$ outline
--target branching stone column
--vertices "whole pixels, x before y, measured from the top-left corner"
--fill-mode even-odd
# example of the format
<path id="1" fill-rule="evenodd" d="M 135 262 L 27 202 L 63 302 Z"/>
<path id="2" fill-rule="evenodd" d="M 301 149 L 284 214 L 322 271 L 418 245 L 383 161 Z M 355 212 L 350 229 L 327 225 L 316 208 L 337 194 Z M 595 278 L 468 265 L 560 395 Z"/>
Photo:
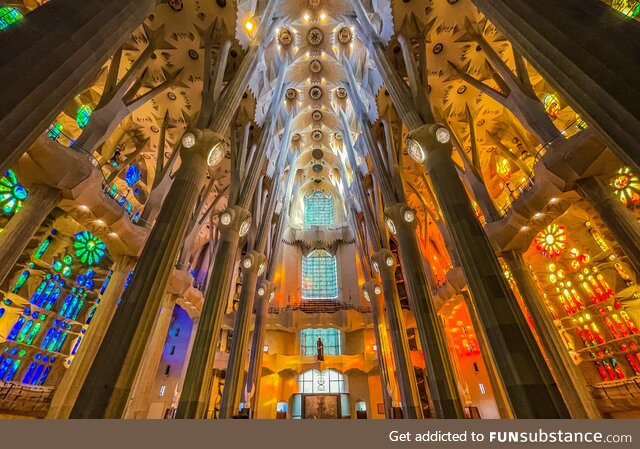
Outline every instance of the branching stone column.
<path id="1" fill-rule="evenodd" d="M 156 375 L 162 356 L 163 351 L 177 299 L 176 295 L 172 294 L 165 294 L 162 303 L 146 352 L 137 374 L 136 382 L 132 390 L 133 391 L 131 401 L 124 414 L 124 419 L 146 419 L 149 409 L 151 393 Z"/>
<path id="2" fill-rule="evenodd" d="M 640 272 L 640 223 L 635 217 L 609 189 L 602 181 L 595 177 L 583 178 L 577 182 L 577 190 L 581 196 L 587 200 L 595 210 L 600 218 L 609 229 L 635 269 Z"/>
<path id="3" fill-rule="evenodd" d="M 222 318 L 229 296 L 240 239 L 248 232 L 251 225 L 251 216 L 249 211 L 238 206 L 233 206 L 220 214 L 220 239 L 210 275 L 210 281 L 206 292 L 200 320 L 181 395 L 176 417 L 180 419 L 198 419 L 204 417 L 211 390 L 211 382 L 213 375 L 213 365 Z"/>
<path id="4" fill-rule="evenodd" d="M 397 266 L 397 262 L 392 252 L 387 249 L 381 249 L 372 255 L 372 265 L 375 272 L 379 274 L 387 308 L 387 319 L 395 362 L 396 373 L 404 419 L 423 419 L 423 414 L 413 365 L 410 355 L 403 313 L 401 307 L 395 279 L 395 273 Z"/>
<path id="5" fill-rule="evenodd" d="M 206 179 L 207 155 L 212 148 L 223 140 L 221 136 L 209 130 L 194 130 L 195 143 L 188 142 L 191 148 L 182 148 L 181 165 L 176 174 L 171 188 L 141 254 L 137 269 L 105 339 L 97 354 L 89 375 L 74 407 L 71 418 L 120 418 L 126 405 L 136 374 L 145 352 L 169 277 L 174 267 L 190 215 L 195 206 L 203 184 Z"/>
<path id="6" fill-rule="evenodd" d="M 33 185 L 28 191 L 28 196 L 23 203 L 23 207 L 13 216 L 0 234 L 0 284 L 5 280 L 40 226 L 61 200 L 62 194 L 60 190 L 44 185 Z"/>
<path id="7" fill-rule="evenodd" d="M 503 257 L 516 284 L 527 309 L 530 313 L 537 333 L 544 351 L 549 361 L 559 387 L 572 418 L 577 419 L 597 419 L 601 416 L 593 400 L 588 394 L 587 386 L 584 377 L 579 368 L 573 361 L 566 348 L 566 344 L 563 340 L 546 308 L 533 279 L 520 252 L 510 251 L 502 254 Z"/>
<path id="8" fill-rule="evenodd" d="M 263 349 L 266 335 L 267 323 L 268 306 L 273 297 L 275 289 L 275 284 L 268 280 L 264 280 L 258 289 L 258 296 L 256 304 L 256 314 L 247 374 L 245 394 L 245 408 L 249 409 L 250 418 L 255 418 L 257 411 L 262 373 Z"/>
<path id="9" fill-rule="evenodd" d="M 504 383 L 516 418 L 562 418 L 570 416 L 544 359 L 520 309 L 516 299 L 508 285 L 488 239 L 475 215 L 469 199 L 451 158 L 452 150 L 449 131 L 440 125 L 432 124 L 414 128 L 410 133 L 409 152 L 414 159 L 423 163 L 432 183 L 446 223 L 451 233 L 480 318 L 492 350 L 492 354 Z"/>
<path id="10" fill-rule="evenodd" d="M 27 19 L 12 29 L 0 34 L 0 47 L 2 51 L 0 62 L 0 105 L 0 143 L 0 173 L 16 161 L 46 128 L 68 101 L 78 94 L 80 90 L 94 79 L 106 61 L 130 36 L 155 8 L 157 0 L 88 0 L 80 2 L 73 0 L 57 0 L 46 3 L 29 14 Z"/>
<path id="11" fill-rule="evenodd" d="M 636 168 L 640 165 L 640 113 L 638 108 L 640 68 L 636 57 L 640 52 L 640 24 L 635 20 L 631 20 L 614 10 L 607 3 L 596 0 L 564 0 L 560 2 L 553 0 L 472 0 L 476 5 L 551 84 L 558 89 L 561 96 L 591 125 L 605 135 L 619 157 Z"/>
<path id="12" fill-rule="evenodd" d="M 385 221 L 388 229 L 397 236 L 400 256 L 405 276 L 405 280 L 419 333 L 428 373 L 427 378 L 437 415 L 441 418 L 465 418 L 462 406 L 443 328 L 432 299 L 420 249 L 418 245 L 415 229 L 417 223 L 415 212 L 403 203 L 397 203 L 385 209 Z"/>
<path id="13" fill-rule="evenodd" d="M 376 344 L 382 394 L 385 411 L 385 419 L 392 419 L 394 416 L 393 410 L 397 405 L 397 401 L 395 396 L 397 392 L 397 387 L 393 372 L 392 350 L 389 343 L 388 336 L 386 331 L 388 327 L 384 314 L 385 309 L 381 286 L 376 281 L 370 280 L 363 284 L 363 291 L 366 299 L 370 302 L 371 306 Z"/>
<path id="14" fill-rule="evenodd" d="M 116 311 L 117 304 L 122 294 L 125 283 L 130 273 L 134 268 L 137 260 L 133 257 L 124 255 L 117 258 L 113 266 L 110 281 L 100 301 L 87 332 L 72 363 L 63 377 L 57 388 L 47 415 L 48 419 L 64 419 L 69 418 L 72 408 L 88 374 L 97 352 L 102 343 L 108 328 Z"/>
<path id="15" fill-rule="evenodd" d="M 233 339 L 225 379 L 225 386 L 222 397 L 220 412 L 220 418 L 231 418 L 238 410 L 238 400 L 241 392 L 248 345 L 250 320 L 257 288 L 257 281 L 264 271 L 266 266 L 266 257 L 257 251 L 253 250 L 246 254 L 242 262 L 242 285 L 233 333 Z"/>

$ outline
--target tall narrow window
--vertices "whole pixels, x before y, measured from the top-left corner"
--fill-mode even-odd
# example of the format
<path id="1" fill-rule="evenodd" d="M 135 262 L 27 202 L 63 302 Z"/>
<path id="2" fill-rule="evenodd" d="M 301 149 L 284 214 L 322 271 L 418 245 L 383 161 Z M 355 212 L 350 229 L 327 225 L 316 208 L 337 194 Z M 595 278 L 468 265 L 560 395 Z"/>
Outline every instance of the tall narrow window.
<path id="1" fill-rule="evenodd" d="M 334 204 L 333 196 L 327 195 L 319 191 L 315 191 L 304 196 L 304 208 L 305 206 L 304 223 L 305 227 L 317 225 L 328 225 L 334 223 Z"/>
<path id="2" fill-rule="evenodd" d="M 301 330 L 300 338 L 301 350 L 300 352 L 302 356 L 317 355 L 317 342 L 319 338 L 322 339 L 324 355 L 341 355 L 341 341 L 340 330 L 333 328 L 325 328 L 317 329 L 309 328 Z"/>
<path id="3" fill-rule="evenodd" d="M 303 256 L 302 265 L 302 298 L 308 300 L 334 300 L 338 298 L 337 275 L 337 267 L 336 258 L 324 250 L 314 250 L 307 256 Z"/>

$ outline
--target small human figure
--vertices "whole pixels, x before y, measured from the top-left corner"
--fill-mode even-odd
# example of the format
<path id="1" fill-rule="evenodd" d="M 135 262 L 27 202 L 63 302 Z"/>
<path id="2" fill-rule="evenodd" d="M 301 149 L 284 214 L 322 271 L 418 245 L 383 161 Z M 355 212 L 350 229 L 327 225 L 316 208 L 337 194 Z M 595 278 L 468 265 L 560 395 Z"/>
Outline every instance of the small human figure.
<path id="1" fill-rule="evenodd" d="M 317 360 L 322 361 L 324 360 L 324 346 L 321 338 L 319 337 L 317 341 Z"/>

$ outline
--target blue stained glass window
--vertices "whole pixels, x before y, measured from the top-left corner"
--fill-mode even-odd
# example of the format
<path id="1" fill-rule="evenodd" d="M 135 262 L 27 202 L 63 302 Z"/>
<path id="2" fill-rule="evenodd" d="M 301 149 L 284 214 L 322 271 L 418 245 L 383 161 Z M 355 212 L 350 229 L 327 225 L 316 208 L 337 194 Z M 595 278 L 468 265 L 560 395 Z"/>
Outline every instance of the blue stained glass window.
<path id="1" fill-rule="evenodd" d="M 21 21 L 24 17 L 22 13 L 19 9 L 15 7 L 4 6 L 0 8 L 0 29 L 4 30 Z"/>
<path id="2" fill-rule="evenodd" d="M 334 300 L 338 298 L 337 275 L 337 265 L 336 258 L 324 250 L 315 250 L 307 256 L 303 256 L 302 263 L 302 299 L 313 300 Z"/>
<path id="3" fill-rule="evenodd" d="M 141 173 L 140 169 L 137 164 L 133 164 L 129 166 L 125 175 L 125 179 L 128 186 L 133 187 L 141 178 Z"/>
<path id="4" fill-rule="evenodd" d="M 304 198 L 304 223 L 305 227 L 317 225 L 328 225 L 334 223 L 334 201 L 333 196 L 324 194 L 323 192 L 315 191 L 313 193 L 307 194 Z"/>
<path id="5" fill-rule="evenodd" d="M 301 330 L 300 339 L 300 354 L 303 356 L 317 355 L 317 344 L 318 338 L 322 339 L 324 355 L 341 355 L 341 339 L 340 330 L 333 328 L 309 328 Z"/>

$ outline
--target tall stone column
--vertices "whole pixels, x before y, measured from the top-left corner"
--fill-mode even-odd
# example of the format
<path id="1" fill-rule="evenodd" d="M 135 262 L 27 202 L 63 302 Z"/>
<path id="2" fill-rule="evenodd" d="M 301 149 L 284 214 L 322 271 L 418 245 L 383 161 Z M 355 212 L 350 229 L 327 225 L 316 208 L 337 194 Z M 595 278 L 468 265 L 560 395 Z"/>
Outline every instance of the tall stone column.
<path id="1" fill-rule="evenodd" d="M 220 418 L 230 418 L 238 412 L 238 401 L 244 381 L 244 370 L 248 348 L 249 330 L 250 322 L 257 286 L 258 277 L 264 272 L 266 265 L 266 256 L 254 250 L 247 253 L 242 261 L 242 285 L 233 333 L 233 338 L 225 378 L 225 386 L 221 402 Z"/>
<path id="2" fill-rule="evenodd" d="M 88 374 L 97 352 L 101 345 L 114 315 L 126 281 L 130 273 L 134 268 L 137 260 L 133 257 L 124 255 L 116 258 L 109 283 L 103 294 L 84 338 L 73 361 L 56 389 L 52 402 L 47 415 L 47 419 L 64 419 L 69 418 L 72 408 Z"/>
<path id="3" fill-rule="evenodd" d="M 163 298 L 160 310 L 142 362 L 138 371 L 130 402 L 123 416 L 126 419 L 146 419 L 150 403 L 150 398 L 156 375 L 161 359 L 176 303 L 176 296 L 172 294 L 165 294 Z"/>
<path id="4" fill-rule="evenodd" d="M 413 158 L 422 162 L 433 184 L 436 197 L 456 247 L 469 287 L 497 366 L 508 394 L 516 418 L 563 418 L 569 415 L 543 357 L 520 309 L 516 299 L 507 282 L 491 245 L 474 213 L 470 201 L 451 158 L 452 150 L 449 131 L 440 125 L 432 124 L 414 128 L 410 133 L 409 150 Z"/>
<path id="5" fill-rule="evenodd" d="M 389 344 L 388 337 L 386 330 L 388 327 L 384 314 L 385 309 L 383 296 L 381 295 L 382 289 L 377 282 L 371 280 L 364 283 L 363 290 L 365 294 L 365 298 L 370 302 L 372 312 L 375 340 L 376 338 L 377 352 L 381 387 L 386 419 L 392 419 L 394 403 L 397 402 L 395 396 L 397 388 L 397 382 L 394 376 L 393 371 L 392 349 Z"/>
<path id="6" fill-rule="evenodd" d="M 244 399 L 245 405 L 249 409 L 250 417 L 254 419 L 258 408 L 259 395 L 262 372 L 263 349 L 266 335 L 268 306 L 275 289 L 275 284 L 269 280 L 265 280 L 260 284 L 263 294 L 258 296 L 256 304 L 256 314 L 253 333 L 252 340 Z"/>
<path id="7" fill-rule="evenodd" d="M 395 362 L 396 374 L 402 404 L 403 418 L 408 419 L 423 419 L 423 414 L 413 364 L 411 359 L 403 313 L 401 307 L 396 285 L 395 274 L 397 263 L 393 254 L 387 249 L 381 249 L 372 255 L 372 265 L 376 273 L 380 275 L 381 283 L 384 294 L 387 312 L 387 319 Z"/>
<path id="8" fill-rule="evenodd" d="M 219 135 L 209 130 L 195 130 L 196 142 L 190 149 L 182 148 L 181 165 L 176 173 L 173 183 L 143 250 L 134 276 L 102 345 L 71 414 L 72 418 L 120 418 L 128 401 L 129 395 L 155 321 L 167 283 L 173 269 L 193 210 L 205 179 L 207 154 L 211 148 L 222 140 Z"/>
<path id="9" fill-rule="evenodd" d="M 405 280 L 420 337 L 422 347 L 426 361 L 428 380 L 436 414 L 441 418 L 464 418 L 464 414 L 453 367 L 449 354 L 446 338 L 430 292 L 429 285 L 415 231 L 417 221 L 414 213 L 405 203 L 397 203 L 385 209 L 385 222 L 390 231 L 397 236 L 400 256 L 405 276 Z"/>
<path id="10" fill-rule="evenodd" d="M 33 185 L 28 190 L 28 196 L 21 209 L 13 216 L 0 234 L 0 285 L 13 270 L 16 263 L 40 226 L 61 200 L 62 194 L 60 190 L 44 185 Z"/>
<path id="11" fill-rule="evenodd" d="M 240 238 L 247 234 L 251 225 L 251 216 L 249 211 L 238 206 L 233 206 L 220 214 L 220 222 L 219 226 L 220 238 L 215 258 L 212 265 L 209 284 L 206 293 L 192 353 L 190 359 L 176 416 L 179 419 L 199 419 L 204 417 L 210 394 L 213 366 L 222 318 L 228 299 L 235 269 L 236 255 L 239 245 Z"/>
<path id="12" fill-rule="evenodd" d="M 157 0 L 88 0 L 80 2 L 73 0 L 55 0 L 45 4 L 31 12 L 25 20 L 13 28 L 0 34 L 0 47 L 2 51 L 0 62 L 0 105 L 0 143 L 0 172 L 15 163 L 69 101 L 94 79 L 107 60 L 130 36 L 155 8 Z"/>
<path id="13" fill-rule="evenodd" d="M 605 136 L 618 157 L 637 169 L 640 164 L 640 112 L 639 108 L 640 88 L 637 81 L 640 77 L 640 65 L 636 59 L 640 51 L 640 24 L 620 14 L 604 2 L 596 0 L 564 0 L 560 2 L 553 0 L 472 0 L 483 14 L 496 26 L 559 93 L 587 122 Z"/>
<path id="14" fill-rule="evenodd" d="M 520 252 L 509 251 L 502 254 L 512 276 L 516 283 L 524 303 L 533 320 L 534 326 L 555 378 L 572 418 L 577 419 L 596 419 L 602 418 L 587 389 L 587 385 L 580 369 L 573 361 L 559 332 L 546 308 L 533 279 Z"/>
<path id="15" fill-rule="evenodd" d="M 595 177 L 589 177 L 577 181 L 576 187 L 578 192 L 595 210 L 600 218 L 608 228 L 636 271 L 640 272 L 640 224 L 632 212 L 627 209 L 622 203 L 601 180 Z"/>
<path id="16" fill-rule="evenodd" d="M 471 297 L 467 289 L 460 292 L 464 299 L 475 333 L 482 356 L 483 360 L 492 388 L 497 408 L 501 419 L 513 419 L 514 417 L 504 385 L 495 364 L 490 347 L 475 306 Z"/>

